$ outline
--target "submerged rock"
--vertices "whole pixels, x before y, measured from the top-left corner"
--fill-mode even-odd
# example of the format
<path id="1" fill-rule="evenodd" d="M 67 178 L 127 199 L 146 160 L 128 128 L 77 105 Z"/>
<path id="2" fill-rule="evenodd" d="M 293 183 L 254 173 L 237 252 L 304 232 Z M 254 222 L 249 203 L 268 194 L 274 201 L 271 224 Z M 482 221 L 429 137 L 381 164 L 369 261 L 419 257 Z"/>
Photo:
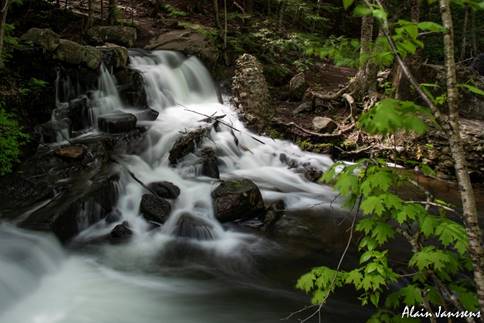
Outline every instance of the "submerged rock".
<path id="1" fill-rule="evenodd" d="M 115 226 L 113 229 L 110 233 L 110 235 L 111 241 L 116 242 L 121 242 L 130 239 L 133 234 L 132 230 L 131 230 L 128 222 L 126 221 L 125 221 L 120 224 Z"/>
<path id="2" fill-rule="evenodd" d="M 135 115 L 128 113 L 117 112 L 115 113 L 103 115 L 98 118 L 98 126 L 100 130 L 105 132 L 112 133 L 117 133 L 128 132 L 136 128 L 137 119 Z"/>
<path id="3" fill-rule="evenodd" d="M 221 222 L 225 222 L 252 218 L 261 215 L 265 212 L 264 204 L 260 190 L 255 183 L 247 179 L 238 179 L 236 180 L 229 180 L 222 183 L 212 192 L 212 197 L 215 217 Z"/>
<path id="4" fill-rule="evenodd" d="M 140 211 L 142 215 L 146 220 L 150 222 L 154 222 L 162 224 L 165 223 L 169 216 L 171 211 L 171 206 L 169 202 L 162 198 L 155 196 L 151 194 L 144 194 L 141 201 L 140 206 Z"/>
<path id="5" fill-rule="evenodd" d="M 143 76 L 140 72 L 135 70 L 129 69 L 124 69 L 116 73 L 116 77 L 120 85 L 119 93 L 123 102 L 129 106 L 143 108 L 148 107 L 147 98 Z"/>
<path id="6" fill-rule="evenodd" d="M 202 139 L 206 136 L 208 132 L 208 128 L 198 128 L 200 129 L 193 130 L 185 134 L 177 140 L 173 146 L 170 151 L 169 158 L 171 164 L 173 165 L 177 164 L 180 160 L 190 153 L 194 152 L 196 147 L 201 143 Z"/>
<path id="7" fill-rule="evenodd" d="M 202 165 L 202 175 L 213 178 L 220 178 L 220 175 L 218 165 L 218 161 L 215 152 L 212 148 L 208 147 L 203 148 L 201 153 Z"/>
<path id="8" fill-rule="evenodd" d="M 134 47 L 137 37 L 136 28 L 127 26 L 121 26 L 95 26 L 91 28 L 87 31 L 87 35 L 90 41 L 95 44 L 103 44 L 107 42 L 116 44 L 130 48 Z"/>
<path id="9" fill-rule="evenodd" d="M 215 238 L 213 230 L 213 225 L 207 221 L 201 218 L 200 218 L 187 213 L 180 215 L 177 221 L 176 226 L 173 232 L 177 237 L 194 239 L 199 240 L 212 240 Z"/>
<path id="10" fill-rule="evenodd" d="M 162 198 L 171 199 L 175 199 L 179 196 L 181 191 L 180 191 L 179 187 L 170 182 L 164 181 L 160 181 L 162 182 L 158 182 L 150 183 L 148 186 L 149 189 L 158 196 Z"/>

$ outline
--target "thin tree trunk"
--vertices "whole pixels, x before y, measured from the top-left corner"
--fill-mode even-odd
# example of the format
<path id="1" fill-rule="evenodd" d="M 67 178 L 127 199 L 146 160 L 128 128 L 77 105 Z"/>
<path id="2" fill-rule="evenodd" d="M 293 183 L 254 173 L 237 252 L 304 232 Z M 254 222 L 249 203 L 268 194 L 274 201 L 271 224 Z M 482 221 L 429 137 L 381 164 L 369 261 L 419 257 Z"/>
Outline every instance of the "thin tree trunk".
<path id="1" fill-rule="evenodd" d="M 109 0 L 108 7 L 108 22 L 111 26 L 112 25 L 116 24 L 116 20 L 117 20 L 116 16 L 117 6 L 117 1 L 115 0 Z"/>
<path id="2" fill-rule="evenodd" d="M 88 28 L 92 27 L 93 23 L 93 1 L 95 0 L 88 0 L 88 17 L 87 26 Z"/>
<path id="3" fill-rule="evenodd" d="M 227 48 L 227 42 L 228 24 L 228 17 L 227 4 L 227 0 L 224 0 L 224 54 Z"/>
<path id="4" fill-rule="evenodd" d="M 4 67 L 3 56 L 3 50 L 4 40 L 5 30 L 6 20 L 9 2 L 9 0 L 0 0 L 0 69 Z"/>
<path id="5" fill-rule="evenodd" d="M 467 38 L 468 27 L 469 13 L 469 8 L 466 4 L 465 9 L 464 20 L 463 24 L 462 37 L 461 49 L 460 56 L 460 61 L 462 61 L 464 60 L 466 56 Z"/>
<path id="6" fill-rule="evenodd" d="M 481 313 L 484 313 L 484 266 L 481 239 L 481 231 L 478 222 L 478 217 L 474 192 L 472 186 L 467 168 L 464 150 L 460 134 L 459 108 L 456 69 L 454 53 L 454 35 L 453 24 L 450 5 L 450 0 L 439 0 L 442 23 L 446 30 L 444 34 L 444 46 L 447 87 L 449 118 L 451 132 L 449 140 L 451 152 L 455 163 L 455 169 L 461 197 L 463 209 L 463 216 L 469 240 L 469 250 L 474 268 L 474 279 L 480 306 Z"/>
<path id="7" fill-rule="evenodd" d="M 219 11 L 219 7 L 218 0 L 213 0 L 214 11 L 215 13 L 216 26 L 220 31 L 221 27 Z"/>
<path id="8" fill-rule="evenodd" d="M 104 0 L 100 0 L 100 21 L 103 22 L 104 20 Z"/>
<path id="9" fill-rule="evenodd" d="M 471 21 L 471 25 L 472 31 L 471 29 L 472 35 L 472 39 L 471 40 L 472 44 L 471 49 L 472 47 L 472 52 L 471 57 L 477 56 L 478 55 L 477 42 L 477 38 L 476 33 L 477 35 L 476 26 L 476 11 L 474 10 L 472 10 Z"/>
<path id="10" fill-rule="evenodd" d="M 370 86 L 369 85 L 369 74 L 372 68 L 370 62 L 371 53 L 372 49 L 373 31 L 374 20 L 372 16 L 363 16 L 361 24 L 360 47 L 359 69 L 357 75 L 356 74 L 357 83 L 356 87 L 359 94 L 366 95 Z"/>
<path id="11" fill-rule="evenodd" d="M 282 25 L 284 16 L 284 14 L 286 7 L 286 0 L 280 0 L 280 4 L 278 14 L 278 29 L 280 30 L 282 29 Z"/>

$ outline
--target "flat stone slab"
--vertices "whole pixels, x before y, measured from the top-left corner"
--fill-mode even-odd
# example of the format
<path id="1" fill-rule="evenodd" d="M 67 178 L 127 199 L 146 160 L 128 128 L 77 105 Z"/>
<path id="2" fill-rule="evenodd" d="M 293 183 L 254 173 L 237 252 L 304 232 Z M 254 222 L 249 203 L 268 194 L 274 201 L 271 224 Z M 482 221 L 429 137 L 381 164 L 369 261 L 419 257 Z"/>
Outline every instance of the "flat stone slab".
<path id="1" fill-rule="evenodd" d="M 119 133 L 128 132 L 136 128 L 137 119 L 135 115 L 128 113 L 116 112 L 118 113 L 113 113 L 100 116 L 98 119 L 98 126 L 101 131 L 109 133 Z"/>

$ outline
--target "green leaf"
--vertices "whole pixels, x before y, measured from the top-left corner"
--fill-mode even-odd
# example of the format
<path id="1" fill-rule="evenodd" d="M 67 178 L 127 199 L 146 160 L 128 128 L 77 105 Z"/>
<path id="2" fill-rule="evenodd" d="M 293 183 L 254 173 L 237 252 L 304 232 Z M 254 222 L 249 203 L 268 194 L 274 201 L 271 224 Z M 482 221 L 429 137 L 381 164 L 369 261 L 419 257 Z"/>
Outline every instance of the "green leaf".
<path id="1" fill-rule="evenodd" d="M 356 6 L 353 12 L 353 15 L 358 17 L 367 16 L 371 14 L 372 14 L 372 10 L 366 6 L 362 5 L 357 5 L 359 6 Z"/>
<path id="2" fill-rule="evenodd" d="M 354 2 L 356 0 L 343 0 L 343 5 L 345 10 L 349 8 Z"/>
<path id="3" fill-rule="evenodd" d="M 422 293 L 421 289 L 414 285 L 409 285 L 405 287 L 400 289 L 400 294 L 402 298 L 403 296 L 403 301 L 405 304 L 410 306 L 413 305 L 421 304 L 423 302 Z"/>
<path id="4" fill-rule="evenodd" d="M 482 96 L 484 96 L 484 90 L 482 90 L 476 87 L 469 84 L 458 84 L 459 87 L 464 88 L 475 94 Z"/>
<path id="5" fill-rule="evenodd" d="M 360 206 L 364 213 L 370 215 L 372 214 L 381 215 L 383 214 L 384 210 L 383 200 L 378 196 L 371 196 L 364 199 Z"/>
<path id="6" fill-rule="evenodd" d="M 445 28 L 441 25 L 437 23 L 429 21 L 426 21 L 418 23 L 418 27 L 420 30 L 434 32 L 445 32 Z"/>

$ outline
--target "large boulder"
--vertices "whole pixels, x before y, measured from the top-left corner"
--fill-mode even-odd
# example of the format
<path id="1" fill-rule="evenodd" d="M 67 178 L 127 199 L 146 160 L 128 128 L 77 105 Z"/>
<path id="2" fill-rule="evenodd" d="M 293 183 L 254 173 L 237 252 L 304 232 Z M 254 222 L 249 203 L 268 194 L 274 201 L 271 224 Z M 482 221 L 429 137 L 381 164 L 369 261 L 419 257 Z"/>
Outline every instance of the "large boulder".
<path id="1" fill-rule="evenodd" d="M 102 60 L 105 65 L 112 68 L 117 69 L 123 68 L 128 65 L 129 57 L 128 50 L 124 47 L 109 43 L 105 44 L 105 45 L 97 47 L 102 53 Z"/>
<path id="2" fill-rule="evenodd" d="M 162 182 L 158 182 L 150 183 L 148 186 L 149 189 L 158 196 L 162 198 L 171 199 L 175 199 L 179 196 L 181 192 L 179 188 L 174 184 L 170 182 L 164 181 L 160 181 Z"/>
<path id="3" fill-rule="evenodd" d="M 208 128 L 198 128 L 200 129 L 193 130 L 187 133 L 182 136 L 175 142 L 170 151 L 169 158 L 170 163 L 173 165 L 177 164 L 180 160 L 190 153 L 193 153 L 198 145 L 200 145 L 204 137 L 208 132 Z"/>
<path id="4" fill-rule="evenodd" d="M 84 46 L 77 43 L 69 40 L 62 39 L 59 41 L 59 45 L 56 49 L 54 53 L 54 59 L 73 65 L 84 65 L 90 69 L 96 70 L 101 64 L 102 60 L 102 56 L 101 51 L 91 46 Z"/>
<path id="5" fill-rule="evenodd" d="M 202 59 L 206 64 L 211 65 L 215 64 L 218 59 L 218 50 L 205 36 L 197 32 L 188 30 L 175 30 L 163 33 L 151 40 L 150 44 L 145 48 L 151 50 L 170 50 L 179 51 L 189 55 L 194 55 Z"/>
<path id="6" fill-rule="evenodd" d="M 264 202 L 260 191 L 256 184 L 250 180 L 246 179 L 236 179 L 222 182 L 212 193 L 212 197 L 215 217 L 221 222 L 227 222 L 231 221 L 249 219 L 263 214 L 265 210 L 264 206 Z"/>
<path id="7" fill-rule="evenodd" d="M 144 194 L 141 201 L 140 206 L 140 211 L 143 217 L 148 221 L 162 224 L 165 223 L 169 216 L 171 211 L 171 206 L 169 202 L 162 198 L 155 196 L 151 194 Z"/>
<path id="8" fill-rule="evenodd" d="M 123 69 L 115 75 L 120 85 L 119 91 L 122 101 L 126 104 L 131 106 L 136 107 L 144 108 L 148 106 L 146 93 L 144 83 L 144 79 L 142 74 L 138 71 L 130 69 Z"/>
<path id="9" fill-rule="evenodd" d="M 289 92 L 291 99 L 295 101 L 299 101 L 302 100 L 306 90 L 307 90 L 308 86 L 304 73 L 299 73 L 292 77 L 289 84 Z"/>
<path id="10" fill-rule="evenodd" d="M 87 35 L 90 41 L 95 44 L 113 43 L 119 45 L 130 48 L 134 47 L 137 37 L 136 28 L 127 26 L 94 26 L 87 31 Z"/>
<path id="11" fill-rule="evenodd" d="M 21 36 L 21 40 L 25 42 L 29 42 L 35 45 L 40 47 L 49 52 L 52 52 L 56 50 L 60 43 L 60 36 L 56 33 L 49 29 L 31 28 L 25 34 Z"/>
<path id="12" fill-rule="evenodd" d="M 113 113 L 100 116 L 98 119 L 98 126 L 100 130 L 109 133 L 117 133 L 128 132 L 136 128 L 137 118 L 133 114 L 117 112 L 118 113 Z"/>
<path id="13" fill-rule="evenodd" d="M 263 74 L 263 68 L 257 58 L 249 54 L 244 54 L 236 60 L 236 67 L 235 74 L 232 81 L 232 90 L 234 103 L 244 114 L 245 118 L 249 121 L 255 121 L 255 126 L 262 127 L 274 114 L 274 107 L 271 105 L 269 92 L 267 84 Z"/>

